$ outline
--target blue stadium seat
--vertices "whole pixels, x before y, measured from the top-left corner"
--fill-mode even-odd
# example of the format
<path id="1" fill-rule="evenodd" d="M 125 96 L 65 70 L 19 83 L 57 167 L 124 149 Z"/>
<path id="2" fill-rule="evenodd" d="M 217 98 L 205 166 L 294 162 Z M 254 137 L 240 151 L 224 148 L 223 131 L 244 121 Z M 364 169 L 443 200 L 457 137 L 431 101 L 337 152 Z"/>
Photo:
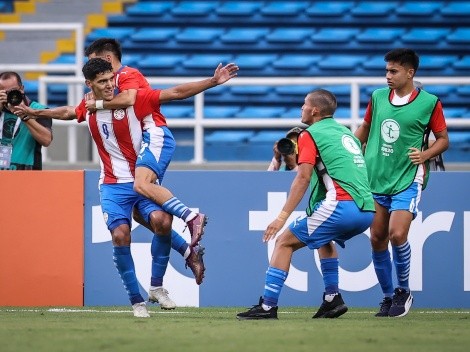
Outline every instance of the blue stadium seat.
<path id="1" fill-rule="evenodd" d="M 234 86 L 230 89 L 233 95 L 266 95 L 270 93 L 273 89 L 274 88 L 270 86 L 256 85 L 249 85 L 245 86 Z"/>
<path id="2" fill-rule="evenodd" d="M 351 113 L 350 108 L 346 108 L 341 107 L 337 108 L 334 114 L 334 117 L 337 118 L 349 118 L 351 117 Z"/>
<path id="3" fill-rule="evenodd" d="M 458 56 L 454 55 L 420 55 L 420 61 L 419 70 L 444 70 L 453 65 L 453 63 L 457 61 Z"/>
<path id="4" fill-rule="evenodd" d="M 218 5 L 218 1 L 182 1 L 171 9 L 171 12 L 176 16 L 185 16 L 189 17 L 200 16 L 207 16 L 211 14 Z"/>
<path id="5" fill-rule="evenodd" d="M 460 70 L 469 71 L 470 69 L 470 55 L 467 55 L 463 57 L 455 62 L 454 62 L 453 66 L 454 70 Z"/>
<path id="6" fill-rule="evenodd" d="M 439 13 L 439 9 L 443 7 L 443 2 L 415 1 L 405 1 L 399 6 L 395 10 L 396 14 L 400 16 L 407 17 L 425 17 L 429 18 Z"/>
<path id="7" fill-rule="evenodd" d="M 175 37 L 178 42 L 185 43 L 189 42 L 190 43 L 211 43 L 213 42 L 224 33 L 224 29 L 207 28 L 187 27 L 176 35 Z"/>
<path id="8" fill-rule="evenodd" d="M 75 59 L 75 55 L 73 54 L 62 54 L 55 59 L 51 61 L 50 62 L 50 63 L 59 64 L 74 64 L 76 60 Z M 86 62 L 87 58 L 84 58 L 84 62 Z"/>
<path id="9" fill-rule="evenodd" d="M 144 58 L 139 62 L 139 66 L 143 69 L 173 69 L 176 65 L 180 65 L 186 60 L 186 56 L 182 54 L 149 54 L 144 56 Z"/>
<path id="10" fill-rule="evenodd" d="M 130 16 L 149 16 L 158 18 L 162 16 L 171 9 L 175 5 L 173 1 L 167 1 L 163 2 L 159 1 L 152 2 L 140 1 L 135 4 L 131 5 L 126 8 L 126 14 Z"/>
<path id="11" fill-rule="evenodd" d="M 167 119 L 176 118 L 190 118 L 194 117 L 194 106 L 174 105 L 165 104 L 161 106 L 161 111 L 163 114 Z"/>
<path id="12" fill-rule="evenodd" d="M 442 100 L 447 96 L 451 94 L 455 91 L 455 86 L 451 85 L 430 85 L 423 87 L 424 90 L 439 97 Z"/>
<path id="13" fill-rule="evenodd" d="M 182 63 L 185 68 L 194 69 L 192 68 L 199 69 L 210 69 L 215 70 L 215 69 L 219 63 L 225 64 L 233 61 L 231 55 L 221 54 L 196 54 L 191 56 Z"/>
<path id="14" fill-rule="evenodd" d="M 225 43 L 253 43 L 257 44 L 261 39 L 269 33 L 269 29 L 265 28 L 245 28 L 240 27 L 236 28 L 232 28 L 228 30 L 225 34 L 221 35 L 220 40 Z"/>
<path id="15" fill-rule="evenodd" d="M 285 131 L 281 130 L 269 130 L 265 131 L 261 131 L 257 133 L 249 139 L 249 143 L 264 144 L 266 143 L 272 146 L 274 145 L 274 143 L 280 139 L 285 137 L 286 133 Z"/>
<path id="16" fill-rule="evenodd" d="M 449 2 L 448 4 L 441 8 L 440 12 L 442 16 L 449 17 L 466 17 L 470 16 L 470 1 L 452 1 L 454 2 Z"/>
<path id="17" fill-rule="evenodd" d="M 259 1 L 228 1 L 216 7 L 216 13 L 220 16 L 251 16 L 257 12 L 261 7 L 263 3 Z"/>
<path id="18" fill-rule="evenodd" d="M 439 43 L 440 40 L 444 38 L 449 34 L 450 30 L 443 28 L 414 28 L 405 33 L 402 37 L 402 41 L 406 43 Z"/>
<path id="19" fill-rule="evenodd" d="M 262 7 L 260 11 L 263 15 L 268 16 L 283 16 L 281 17 L 290 16 L 296 16 L 310 4 L 306 1 L 272 1 L 267 3 L 264 7 Z"/>
<path id="20" fill-rule="evenodd" d="M 204 114 L 205 118 L 230 118 L 235 117 L 238 112 L 240 111 L 240 107 L 238 106 L 205 106 L 204 109 Z"/>
<path id="21" fill-rule="evenodd" d="M 465 85 L 463 86 L 459 86 L 456 91 L 458 95 L 469 97 L 470 97 L 470 85 Z"/>
<path id="22" fill-rule="evenodd" d="M 233 61 L 245 72 L 246 69 L 253 70 L 262 70 L 271 65 L 277 58 L 277 54 L 240 54 L 235 56 Z"/>
<path id="23" fill-rule="evenodd" d="M 403 34 L 405 30 L 401 28 L 368 28 L 356 36 L 356 40 L 362 43 L 392 43 Z"/>
<path id="24" fill-rule="evenodd" d="M 309 7 L 306 11 L 308 15 L 322 18 L 325 17 L 340 17 L 346 15 L 349 10 L 353 7 L 354 3 L 349 1 L 332 1 L 328 2 L 314 2 L 313 5 Z"/>
<path id="25" fill-rule="evenodd" d="M 307 94 L 318 87 L 310 85 L 293 85 L 291 86 L 278 86 L 274 87 L 275 92 L 280 96 L 280 99 L 283 99 L 283 96 L 298 96 L 303 99 Z"/>
<path id="26" fill-rule="evenodd" d="M 355 28 L 324 28 L 316 32 L 312 37 L 313 42 L 320 43 L 346 43 L 351 41 L 358 34 L 359 30 Z"/>
<path id="27" fill-rule="evenodd" d="M 363 17 L 386 17 L 393 13 L 393 10 L 399 7 L 399 3 L 395 1 L 386 1 L 388 2 L 380 1 L 375 2 L 369 1 L 364 1 L 355 6 L 350 10 L 350 14 L 354 16 Z"/>
<path id="28" fill-rule="evenodd" d="M 312 66 L 316 66 L 316 63 L 321 59 L 320 55 L 296 54 L 284 54 L 278 59 L 273 62 L 273 67 L 277 69 L 284 69 L 305 70 L 309 70 Z"/>
<path id="29" fill-rule="evenodd" d="M 179 32 L 179 28 L 142 28 L 131 34 L 130 38 L 133 42 L 138 43 L 142 42 L 145 43 L 154 43 L 167 42 L 172 38 Z"/>
<path id="30" fill-rule="evenodd" d="M 308 38 L 312 36 L 315 30 L 307 28 L 277 28 L 274 30 L 265 37 L 268 42 L 279 43 L 301 43 Z"/>
<path id="31" fill-rule="evenodd" d="M 449 43 L 456 44 L 460 44 L 469 45 L 470 43 L 470 30 L 469 26 L 464 28 L 458 28 L 451 33 L 446 37 L 446 41 Z"/>
<path id="32" fill-rule="evenodd" d="M 443 108 L 444 112 L 444 116 L 447 118 L 459 118 L 464 117 L 468 115 L 467 110 L 466 108 L 457 108 L 445 107 Z"/>
<path id="33" fill-rule="evenodd" d="M 99 28 L 94 30 L 86 36 L 86 40 L 88 44 L 95 40 L 100 38 L 107 37 L 114 38 L 119 41 L 122 42 L 129 37 L 135 32 L 133 28 L 124 27 L 120 28 L 116 27 L 109 28 Z"/>
<path id="34" fill-rule="evenodd" d="M 384 57 L 385 56 L 382 55 L 378 56 L 374 56 L 363 62 L 363 67 L 367 70 L 382 70 L 385 76 L 385 72 L 386 62 L 384 61 Z"/>
<path id="35" fill-rule="evenodd" d="M 239 112 L 238 112 L 236 117 L 241 118 L 277 118 L 283 116 L 284 112 L 285 112 L 285 108 L 281 107 L 263 106 L 262 107 L 258 106 L 248 106 L 250 107 L 245 107 Z"/>
<path id="36" fill-rule="evenodd" d="M 205 142 L 213 144 L 239 144 L 245 142 L 254 135 L 254 132 L 249 130 L 230 130 L 228 131 L 215 131 L 211 133 L 205 137 Z"/>
<path id="37" fill-rule="evenodd" d="M 303 103 L 303 99 L 299 101 L 299 105 L 298 107 L 292 107 L 288 109 L 287 110 L 282 116 L 284 118 L 297 118 L 300 120 L 302 112 L 301 111 L 301 104 Z M 305 96 L 307 93 L 304 94 L 304 95 Z"/>
<path id="38" fill-rule="evenodd" d="M 354 70 L 358 69 L 361 65 L 363 63 L 367 60 L 367 56 L 363 55 L 329 55 L 318 62 L 318 66 L 323 69 L 346 70 Z M 353 72 L 350 73 L 354 76 Z"/>

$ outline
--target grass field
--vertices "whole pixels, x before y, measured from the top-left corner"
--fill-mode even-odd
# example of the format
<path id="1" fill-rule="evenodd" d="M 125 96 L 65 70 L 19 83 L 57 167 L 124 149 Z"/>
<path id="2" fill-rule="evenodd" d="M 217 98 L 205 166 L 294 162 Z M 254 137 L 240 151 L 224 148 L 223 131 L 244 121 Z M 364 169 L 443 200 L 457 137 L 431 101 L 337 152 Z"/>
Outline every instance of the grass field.
<path id="1" fill-rule="evenodd" d="M 405 318 L 375 318 L 371 309 L 351 309 L 339 319 L 311 319 L 315 308 L 279 307 L 279 321 L 237 321 L 235 314 L 245 308 L 179 308 L 174 311 L 162 311 L 156 305 L 149 308 L 151 317 L 147 319 L 134 318 L 130 307 L 52 308 L 26 308 L 0 307 L 0 352 L 17 351 L 191 351 L 195 352 L 254 351 L 444 351 L 468 351 L 470 344 L 470 311 L 454 310 L 433 310 L 413 309 Z"/>

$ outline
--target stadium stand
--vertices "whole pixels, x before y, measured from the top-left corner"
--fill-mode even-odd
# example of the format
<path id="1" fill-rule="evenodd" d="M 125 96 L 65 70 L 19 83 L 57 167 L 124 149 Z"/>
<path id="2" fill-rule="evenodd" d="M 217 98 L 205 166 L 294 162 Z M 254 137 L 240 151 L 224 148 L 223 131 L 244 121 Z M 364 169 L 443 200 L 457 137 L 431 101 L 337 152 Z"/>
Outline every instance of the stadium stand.
<path id="1" fill-rule="evenodd" d="M 208 76 L 219 62 L 235 61 L 241 66 L 240 77 L 302 77 L 357 76 L 364 77 L 385 75 L 383 54 L 394 47 L 408 46 L 417 50 L 421 57 L 419 76 L 468 76 L 470 72 L 470 1 L 301 1 L 178 1 L 140 0 L 125 5 L 123 14 L 107 15 L 107 26 L 93 30 L 87 35 L 85 46 L 98 37 L 115 37 L 121 41 L 124 53 L 123 63 L 138 67 L 145 75 L 159 77 Z M 219 87 L 205 93 L 205 118 L 269 118 L 298 117 L 305 93 L 316 87 L 303 85 L 283 86 L 243 86 Z M 467 85 L 428 85 L 425 89 L 439 96 L 445 107 L 448 117 L 470 117 L 468 101 L 470 90 Z M 205 142 L 206 147 L 237 141 L 241 143 L 256 143 L 256 147 L 248 148 L 245 158 L 255 160 L 259 156 L 255 151 L 264 143 L 271 148 L 274 140 L 269 140 L 270 133 L 258 137 L 258 130 L 252 129 L 250 137 L 235 130 L 233 141 L 228 130 L 207 132 Z M 337 117 L 350 117 L 350 85 L 325 87 L 337 94 L 339 106 Z M 192 118 L 194 114 L 193 98 L 174 107 L 165 107 L 170 118 Z M 61 99 L 67 99 L 64 85 L 47 89 L 52 104 L 62 104 Z M 361 87 L 360 109 L 364 110 L 371 93 L 377 86 Z M 52 62 L 72 63 L 76 57 L 66 52 Z M 4 0 L 0 2 L 0 12 L 12 12 L 12 1 Z M 463 137 L 452 135 L 457 145 L 469 142 Z M 36 85 L 29 81 L 28 89 L 34 92 Z M 457 131 L 463 136 L 470 135 L 468 131 Z M 183 140 L 189 138 L 186 132 L 181 132 Z M 178 140 L 180 129 L 174 131 Z M 227 158 L 235 158 L 236 152 Z M 217 155 L 207 154 L 216 159 Z"/>

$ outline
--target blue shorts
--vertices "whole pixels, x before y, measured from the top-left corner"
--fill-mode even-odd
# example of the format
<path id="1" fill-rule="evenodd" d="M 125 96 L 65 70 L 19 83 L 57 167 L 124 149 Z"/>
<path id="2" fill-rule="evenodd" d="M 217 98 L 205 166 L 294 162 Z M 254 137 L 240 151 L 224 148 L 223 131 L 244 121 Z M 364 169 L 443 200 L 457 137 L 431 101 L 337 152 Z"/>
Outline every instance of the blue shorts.
<path id="1" fill-rule="evenodd" d="M 161 184 L 165 173 L 170 163 L 176 147 L 176 143 L 170 130 L 166 126 L 156 127 L 156 126 L 143 132 L 141 149 L 136 162 L 136 167 L 146 167 L 153 171 L 158 177 L 157 183 Z"/>
<path id="2" fill-rule="evenodd" d="M 397 194 L 392 196 L 386 195 L 373 195 L 374 200 L 380 205 L 386 208 L 390 214 L 391 211 L 402 210 L 408 211 L 413 214 L 413 219 L 415 218 L 418 212 L 418 205 L 421 199 L 422 185 L 414 181 L 408 188 L 401 192 Z"/>
<path id="3" fill-rule="evenodd" d="M 326 199 L 318 203 L 311 216 L 303 215 L 296 219 L 289 226 L 290 231 L 303 243 L 311 249 L 317 249 L 330 242 L 334 241 L 344 248 L 344 242 L 357 235 L 362 233 L 369 228 L 373 220 L 374 212 L 368 211 L 361 211 L 353 200 L 347 201 L 326 200 Z"/>
<path id="4" fill-rule="evenodd" d="M 101 206 L 105 222 L 109 230 L 111 231 L 122 224 L 128 224 L 131 228 L 132 220 L 132 210 L 134 206 L 137 208 L 144 218 L 148 221 L 150 213 L 154 211 L 163 210 L 160 206 L 134 191 L 133 187 L 133 183 L 119 183 L 115 184 L 100 184 L 100 192 Z"/>

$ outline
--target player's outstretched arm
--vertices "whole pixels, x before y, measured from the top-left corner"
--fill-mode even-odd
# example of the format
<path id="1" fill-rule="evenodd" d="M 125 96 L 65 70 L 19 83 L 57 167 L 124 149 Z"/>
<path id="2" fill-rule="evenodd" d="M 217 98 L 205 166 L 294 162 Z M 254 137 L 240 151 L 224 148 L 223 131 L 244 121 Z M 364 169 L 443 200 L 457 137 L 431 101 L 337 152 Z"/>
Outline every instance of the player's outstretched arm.
<path id="1" fill-rule="evenodd" d="M 218 85 L 223 84 L 232 78 L 236 76 L 239 68 L 235 63 L 230 63 L 224 66 L 221 64 L 218 65 L 214 73 L 213 77 L 199 81 L 186 83 L 162 90 L 160 94 L 160 103 L 164 103 L 175 100 L 179 100 L 188 98 Z"/>
<path id="2" fill-rule="evenodd" d="M 33 109 L 23 103 L 19 105 L 11 108 L 12 112 L 24 120 L 31 118 L 35 119 L 40 118 L 48 118 L 62 120 L 72 120 L 76 118 L 75 107 L 71 106 L 62 106 L 54 108 L 48 109 Z"/>

